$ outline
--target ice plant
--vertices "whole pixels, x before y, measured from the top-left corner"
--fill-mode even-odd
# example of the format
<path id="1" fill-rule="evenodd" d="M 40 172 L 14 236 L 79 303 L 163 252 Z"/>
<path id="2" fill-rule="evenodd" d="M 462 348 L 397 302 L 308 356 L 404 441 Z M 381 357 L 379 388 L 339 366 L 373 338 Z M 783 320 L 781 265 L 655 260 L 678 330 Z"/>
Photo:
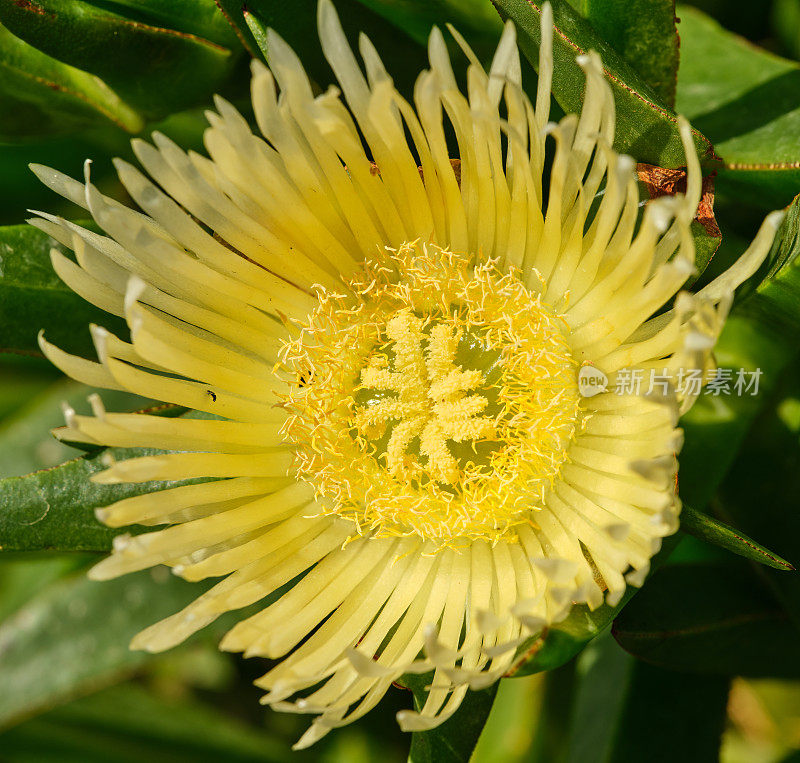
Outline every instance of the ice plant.
<path id="1" fill-rule="evenodd" d="M 614 103 L 596 53 L 578 58 L 587 76 L 583 113 L 549 123 L 553 17 L 544 6 L 536 103 L 530 103 L 521 87 L 514 27 L 507 24 L 488 74 L 454 31 L 469 60 L 466 95 L 459 90 L 442 34 L 434 29 L 429 42 L 430 69 L 417 78 L 413 106 L 399 95 L 368 38 L 359 40 L 365 74 L 346 41 L 330 1 L 318 7 L 320 42 L 340 85 L 316 96 L 298 58 L 275 33 L 268 34 L 269 69 L 254 61 L 251 97 L 261 137 L 221 98 L 204 139 L 211 158 L 184 152 L 161 134 L 132 147 L 152 180 L 124 161 L 115 162 L 121 181 L 141 211 L 128 208 L 84 184 L 44 167 L 33 168 L 46 184 L 89 211 L 105 236 L 43 212 L 32 223 L 75 251 L 76 262 L 53 250 L 53 266 L 68 285 L 91 302 L 128 320 L 131 343 L 93 326 L 98 362 L 69 355 L 40 339 L 44 353 L 66 373 L 90 385 L 131 391 L 195 411 L 181 418 L 106 412 L 95 395 L 91 417 L 68 412 L 61 439 L 169 452 L 114 461 L 93 479 L 101 483 L 163 481 L 165 489 L 114 503 L 97 513 L 109 526 L 153 525 L 152 533 L 118 536 L 113 553 L 91 571 L 98 580 L 165 563 L 185 579 L 223 578 L 184 610 L 137 635 L 133 648 L 166 650 L 226 612 L 272 598 L 228 633 L 221 648 L 280 661 L 258 681 L 270 706 L 317 715 L 300 748 L 369 711 L 402 673 L 434 671 L 425 707 L 398 715 L 403 729 L 430 729 L 455 712 L 469 686 L 484 686 L 507 671 L 525 637 L 564 617 L 574 604 L 617 603 L 628 584 L 640 585 L 661 539 L 677 528 L 676 454 L 680 446 L 679 413 L 693 402 L 673 384 L 681 370 L 706 368 L 734 288 L 762 262 L 781 216 L 770 215 L 750 248 L 731 269 L 694 295 L 679 291 L 693 271 L 695 256 L 690 226 L 700 197 L 701 174 L 688 123 L 678 120 L 687 160 L 687 193 L 640 204 L 633 159 L 613 152 Z M 641 394 L 614 394 L 617 375 L 629 369 L 656 370 L 672 381 Z M 588 363 L 608 376 L 609 391 L 582 396 L 579 373 Z M 450 129 L 458 145 L 458 162 L 447 146 Z"/>

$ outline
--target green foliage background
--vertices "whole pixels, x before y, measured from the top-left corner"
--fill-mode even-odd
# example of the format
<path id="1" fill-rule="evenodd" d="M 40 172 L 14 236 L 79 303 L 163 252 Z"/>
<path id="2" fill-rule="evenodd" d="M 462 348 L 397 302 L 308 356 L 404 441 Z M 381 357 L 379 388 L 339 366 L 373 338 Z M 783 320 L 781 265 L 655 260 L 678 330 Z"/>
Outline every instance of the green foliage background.
<path id="1" fill-rule="evenodd" d="M 681 532 L 664 546 L 642 591 L 631 590 L 620 605 L 590 612 L 578 606 L 566 621 L 521 649 L 518 673 L 491 690 L 471 694 L 458 714 L 437 731 L 404 737 L 392 715 L 421 694 L 424 676 L 392 690 L 378 710 L 304 753 L 288 752 L 308 720 L 263 710 L 251 682 L 266 666 L 216 651 L 225 622 L 164 656 L 127 651 L 134 633 L 190 601 L 200 590 L 158 569 L 103 584 L 86 581 L 84 570 L 109 548 L 113 534 L 94 520 L 93 509 L 146 486 L 98 486 L 86 481 L 104 456 L 59 445 L 47 433 L 60 422 L 62 400 L 81 412 L 92 389 L 63 378 L 38 355 L 37 331 L 67 350 L 90 355 L 88 323 L 110 321 L 63 286 L 49 265 L 50 238 L 24 224 L 29 207 L 80 219 L 83 211 L 53 197 L 26 167 L 35 161 L 80 177 L 84 158 L 92 158 L 92 176 L 103 191 L 126 199 L 110 165 L 112 156 L 131 158 L 129 139 L 159 129 L 187 148 L 202 149 L 203 110 L 219 92 L 248 114 L 248 59 L 262 55 L 266 27 L 273 27 L 296 48 L 314 79 L 324 87 L 332 78 L 316 41 L 314 0 L 155 0 L 0 0 L 0 760 L 16 763 L 113 761 L 401 761 L 534 761 L 540 763 L 618 763 L 653 761 L 784 763 L 800 760 L 800 578 L 792 567 L 800 562 L 800 264 L 800 8 L 800 0 L 701 0 L 675 8 L 672 0 L 552 0 L 556 22 L 554 97 L 563 112 L 580 109 L 584 83 L 575 52 L 594 48 L 601 53 L 615 94 L 618 116 L 616 147 L 642 162 L 677 169 L 684 164 L 674 113 L 690 117 L 705 173 L 712 177 L 721 238 L 697 226 L 696 240 L 706 280 L 739 257 L 768 210 L 788 207 L 788 214 L 766 266 L 740 292 L 717 351 L 719 366 L 763 371 L 758 397 L 704 397 L 683 421 L 687 442 L 680 458 L 680 494 L 686 505 Z M 453 23 L 487 62 L 506 18 L 515 21 L 526 64 L 525 83 L 535 88 L 540 4 L 523 0 L 339 0 L 336 5 L 349 34 L 367 31 L 404 93 L 425 64 L 425 41 L 432 24 Z M 108 408 L 133 411 L 147 404 L 131 395 L 103 392 Z"/>

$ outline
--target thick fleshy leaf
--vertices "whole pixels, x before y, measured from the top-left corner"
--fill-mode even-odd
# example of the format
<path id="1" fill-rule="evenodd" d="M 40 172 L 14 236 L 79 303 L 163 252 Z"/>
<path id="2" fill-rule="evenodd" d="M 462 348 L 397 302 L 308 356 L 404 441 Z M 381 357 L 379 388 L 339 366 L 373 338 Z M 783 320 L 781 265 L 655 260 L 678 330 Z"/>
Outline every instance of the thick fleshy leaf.
<path id="1" fill-rule="evenodd" d="M 206 102 L 228 74 L 239 51 L 166 25 L 156 25 L 109 10 L 107 4 L 69 0 L 39 0 L 35 2 L 0 4 L 0 21 L 14 34 L 48 55 L 70 65 L 100 77 L 129 104 L 151 118 L 161 118 L 174 111 Z M 195 0 L 200 14 L 211 11 L 211 1 Z"/>
<path id="2" fill-rule="evenodd" d="M 619 720 L 624 708 L 634 665 L 634 658 L 619 647 L 609 633 L 605 633 L 590 644 L 577 660 L 575 668 L 575 689 L 570 708 L 570 726 L 567 731 L 565 763 L 607 763 L 612 748 L 619 728 Z"/>
<path id="3" fill-rule="evenodd" d="M 755 202 L 769 206 L 787 204 L 800 189 L 800 112 L 800 64 L 780 58 L 725 30 L 716 22 L 693 8 L 680 6 L 681 62 L 677 94 L 677 109 L 691 120 L 694 126 L 714 142 L 716 151 L 725 162 L 718 179 L 718 187 L 747 193 Z"/>
<path id="4" fill-rule="evenodd" d="M 641 76 L 659 96 L 664 103 L 674 107 L 679 57 L 679 41 L 676 25 L 674 0 L 570 0 L 571 4 L 590 22 L 600 37 L 610 44 Z"/>
<path id="5" fill-rule="evenodd" d="M 117 500 L 184 483 L 180 482 L 150 482 L 114 485 L 100 485 L 90 481 L 90 476 L 106 468 L 106 458 L 117 456 L 131 457 L 151 454 L 159 451 L 140 449 L 108 449 L 103 452 L 74 459 L 59 466 L 23 476 L 0 480 L 0 549 L 7 551 L 39 551 L 48 550 L 71 551 L 106 551 L 110 549 L 112 540 L 119 532 L 100 523 L 95 517 L 94 510 Z M 133 526 L 125 531 L 132 533 L 141 532 L 146 529 Z"/>
<path id="6" fill-rule="evenodd" d="M 110 688 L 76 701 L 0 733 L 0 747 L 8 759 L 18 761 L 73 761 L 83 763 L 173 763 L 188 761 L 195 763 L 273 763 L 310 760 L 307 756 L 299 755 L 261 729 L 248 725 L 217 708 L 200 704 L 187 696 L 159 696 L 133 683 Z"/>
<path id="7" fill-rule="evenodd" d="M 542 678 L 538 675 L 514 680 L 502 678 L 498 683 L 498 690 L 491 711 L 472 756 L 471 763 L 494 763 L 498 761 L 521 762 L 520 753 L 529 750 L 537 732 L 543 721 L 541 685 Z M 524 758 L 530 763 L 535 761 Z"/>
<path id="8" fill-rule="evenodd" d="M 789 620 L 785 612 L 767 589 L 744 563 L 732 565 L 675 565 L 658 570 L 644 589 L 616 619 L 612 631 L 619 644 L 633 655 L 648 662 L 675 670 L 725 675 L 800 678 L 800 633 Z"/>
<path id="9" fill-rule="evenodd" d="M 781 41 L 789 53 L 795 58 L 800 58 L 800 0 L 775 0 L 772 7 L 771 20 L 772 31 Z"/>
<path id="10" fill-rule="evenodd" d="M 0 626 L 0 727 L 11 725 L 83 693 L 114 682 L 143 664 L 149 658 L 145 653 L 130 651 L 128 645 L 132 637 L 143 628 L 179 610 L 202 592 L 202 586 L 187 583 L 171 575 L 166 568 L 157 568 L 108 582 L 92 582 L 82 576 L 59 583 L 34 598 Z"/>
<path id="11" fill-rule="evenodd" d="M 595 759 L 600 763 L 626 763 L 645 760 L 649 763 L 705 763 L 718 760 L 722 734 L 725 726 L 730 679 L 726 676 L 689 674 L 667 670 L 639 661 L 633 661 L 623 707 L 615 725 L 614 739 L 606 759 Z M 580 763 L 592 763 L 593 758 L 587 758 Z"/>
<path id="12" fill-rule="evenodd" d="M 724 722 L 729 681 L 726 677 L 679 673 L 662 669 L 637 660 L 623 650 L 610 635 L 604 635 L 588 647 L 576 664 L 576 687 L 566 745 L 567 750 L 562 759 L 564 763 L 626 763 L 645 760 L 649 763 L 672 763 L 677 760 L 700 763 L 716 760 Z"/>
<path id="13" fill-rule="evenodd" d="M 552 0 L 555 27 L 553 93 L 560 106 L 567 112 L 579 112 L 582 103 L 585 80 L 583 71 L 575 61 L 576 56 L 592 49 L 599 51 L 615 97 L 617 113 L 616 150 L 632 155 L 638 161 L 663 167 L 676 168 L 686 164 L 675 115 L 633 67 L 594 31 L 591 25 L 564 0 Z M 504 18 L 511 18 L 517 26 L 520 49 L 534 67 L 538 67 L 541 3 L 530 0 L 492 0 Z M 702 161 L 715 158 L 711 144 L 698 130 L 694 130 L 695 144 Z"/>
<path id="14" fill-rule="evenodd" d="M 85 555 L 79 554 L 51 555 L 42 554 L 30 555 L 0 554 L 0 623 L 26 604 L 41 591 L 56 581 L 74 572 L 86 563 Z"/>
<path id="15" fill-rule="evenodd" d="M 460 707 L 452 717 L 439 726 L 429 731 L 413 733 L 409 759 L 410 763 L 467 763 L 470 758 L 489 715 L 498 686 L 494 684 L 486 689 L 478 691 L 468 691 Z M 412 690 L 415 708 L 420 711 L 427 698 L 426 687 L 430 685 L 434 673 L 420 675 L 404 675 L 401 683 Z"/>
<path id="16" fill-rule="evenodd" d="M 110 411 L 131 411 L 148 405 L 146 400 L 127 392 L 95 389 L 69 379 L 62 378 L 51 384 L 39 394 L 29 389 L 14 414 L 0 422 L 0 478 L 17 477 L 34 471 L 55 467 L 75 456 L 75 450 L 52 437 L 51 430 L 55 427 L 62 425 L 64 417 L 62 406 L 64 401 L 78 413 L 90 413 L 90 405 L 87 399 L 92 392 L 100 394 L 104 404 Z"/>
<path id="17" fill-rule="evenodd" d="M 373 10 L 405 31 L 421 44 L 426 44 L 432 26 L 436 25 L 442 28 L 447 24 L 452 24 L 467 40 L 480 59 L 485 62 L 490 61 L 502 31 L 502 23 L 489 0 L 405 0 L 399 3 L 394 0 L 358 0 L 365 6 Z"/>
<path id="18" fill-rule="evenodd" d="M 780 401 L 760 416 L 748 433 L 741 450 L 719 491 L 718 498 L 712 505 L 713 510 L 723 518 L 762 540 L 796 565 L 800 562 L 800 516 L 797 511 L 800 494 L 800 388 L 797 382 L 800 364 L 796 359 L 783 375 L 776 399 Z M 781 603 L 796 627 L 800 630 L 800 575 L 793 573 L 787 574 L 760 567 L 759 572 Z"/>
<path id="19" fill-rule="evenodd" d="M 137 132 L 144 127 L 142 116 L 127 104 L 100 79 L 55 59 L 16 37 L 8 29 L 0 25 L 0 141 L 24 141 L 69 133 L 93 126 L 105 127 L 113 125 L 128 132 Z M 0 9 L 18 7 L 13 3 L 2 3 Z"/>
<path id="20" fill-rule="evenodd" d="M 142 21 L 157 26 L 164 27 L 200 37 L 222 46 L 233 48 L 240 44 L 236 34 L 227 21 L 214 0 L 103 0 L 89 0 L 90 4 L 101 8 L 105 7 L 136 21 Z"/>
<path id="21" fill-rule="evenodd" d="M 726 524 L 704 513 L 695 510 L 687 505 L 683 505 L 680 520 L 682 529 L 694 536 L 708 542 L 726 549 L 745 558 L 776 569 L 790 571 L 795 569 L 792 564 L 750 538 Z"/>
<path id="22" fill-rule="evenodd" d="M 274 29 L 297 53 L 310 77 L 323 87 L 333 83 L 334 77 L 322 53 L 317 32 L 317 0 L 295 0 L 291 3 L 277 3 L 267 0 L 217 0 L 219 6 L 239 31 L 243 41 L 254 56 L 267 56 L 265 31 L 269 28 Z M 345 32 L 353 49 L 358 50 L 358 35 L 362 32 L 368 36 L 375 46 L 399 90 L 410 97 L 416 76 L 428 65 L 424 46 L 383 18 L 362 5 L 358 0 L 337 0 L 335 6 Z"/>
<path id="23" fill-rule="evenodd" d="M 14 354 L 0 354 L 0 428 L 4 427 L 9 418 L 15 414 L 26 401 L 44 391 L 61 375 L 46 359 Z M 6 453 L 0 456 L 0 476 L 10 476 L 3 473 L 3 465 Z"/>
<path id="24" fill-rule="evenodd" d="M 51 265 L 50 252 L 52 248 L 65 251 L 55 240 L 39 230 L 26 225 L 0 227 L 0 325 L 3 329 L 0 338 L 0 351 L 17 351 L 39 354 L 37 335 L 43 329 L 48 340 L 67 351 L 93 357 L 94 351 L 88 327 L 90 322 L 99 323 L 116 332 L 126 332 L 125 324 L 121 320 L 94 307 L 69 289 L 57 276 Z"/>

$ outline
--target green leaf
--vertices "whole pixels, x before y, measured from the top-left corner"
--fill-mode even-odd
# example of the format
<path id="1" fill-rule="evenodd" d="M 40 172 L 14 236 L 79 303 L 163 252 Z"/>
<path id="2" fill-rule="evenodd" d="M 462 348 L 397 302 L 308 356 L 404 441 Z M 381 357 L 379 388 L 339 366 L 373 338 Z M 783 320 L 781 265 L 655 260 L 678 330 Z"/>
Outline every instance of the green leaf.
<path id="1" fill-rule="evenodd" d="M 773 34 L 779 38 L 789 53 L 795 58 L 800 58 L 800 0 L 775 0 L 772 7 L 771 17 Z"/>
<path id="2" fill-rule="evenodd" d="M 543 692 L 535 736 L 531 748 L 531 763 L 564 763 L 570 732 L 570 718 L 572 714 L 576 684 L 576 666 L 574 662 L 569 662 L 553 670 L 548 671 L 543 677 Z"/>
<path id="3" fill-rule="evenodd" d="M 25 399 L 18 405 L 14 415 L 0 423 L 0 478 L 22 476 L 30 472 L 56 466 L 75 456 L 74 450 L 52 436 L 51 430 L 63 423 L 62 401 L 78 412 L 89 412 L 88 395 L 99 392 L 107 408 L 111 410 L 129 411 L 144 407 L 146 403 L 144 399 L 127 392 L 112 390 L 98 390 L 63 377 L 38 394 L 29 389 Z"/>
<path id="4" fill-rule="evenodd" d="M 291 752 L 285 744 L 266 733 L 229 716 L 223 709 L 202 705 L 188 697 L 160 697 L 133 683 L 110 688 L 51 711 L 0 734 L 0 744 L 6 757 L 18 762 L 88 763 L 174 763 L 181 760 L 196 763 L 265 763 L 285 761 L 309 760 L 306 756 Z"/>
<path id="5" fill-rule="evenodd" d="M 634 661 L 607 632 L 590 644 L 576 662 L 576 689 L 571 709 L 571 723 L 566 735 L 566 752 L 563 763 L 606 763 L 613 745 L 628 692 Z"/>
<path id="6" fill-rule="evenodd" d="M 236 58 L 235 52 L 229 48 L 196 35 L 159 25 L 155 25 L 108 10 L 104 3 L 91 3 L 78 0 L 36 0 L 36 2 L 0 4 L 0 21 L 14 34 L 43 52 L 65 63 L 100 77 L 129 104 L 151 118 L 161 118 L 175 111 L 206 102 L 227 76 Z"/>
<path id="7" fill-rule="evenodd" d="M 155 26 L 165 26 L 175 30 L 200 37 L 222 46 L 234 48 L 240 44 L 236 34 L 218 7 L 214 0 L 106 0 L 102 2 L 91 0 L 91 5 L 110 8 L 132 20 L 147 22 Z"/>
<path id="8" fill-rule="evenodd" d="M 570 0 L 573 6 L 590 21 L 596 32 L 620 54 L 624 60 L 634 68 L 666 104 L 674 107 L 679 57 L 679 40 L 676 25 L 674 0 Z"/>
<path id="9" fill-rule="evenodd" d="M 677 760 L 698 763 L 716 760 L 725 717 L 729 678 L 671 672 L 636 660 L 619 646 L 610 635 L 603 634 L 577 660 L 577 683 L 566 744 L 566 755 L 559 759 L 566 763 L 625 763 L 645 760 L 649 763 L 672 763 Z"/>
<path id="10" fill-rule="evenodd" d="M 791 571 L 795 570 L 794 566 L 773 552 L 726 524 L 692 508 L 684 504 L 680 515 L 681 528 L 692 535 L 703 540 L 726 549 L 740 556 L 776 569 Z"/>
<path id="11" fill-rule="evenodd" d="M 92 126 L 114 126 L 132 133 L 141 130 L 144 124 L 141 115 L 120 99 L 118 95 L 101 80 L 87 73 L 58 61 L 17 38 L 3 26 L 0 26 L 0 141 L 16 141 L 37 139 L 74 132 Z M 4 3 L 0 8 L 12 8 L 14 4 Z"/>
<path id="12" fill-rule="evenodd" d="M 766 272 L 755 288 L 737 308 L 737 313 L 760 325 L 772 335 L 783 338 L 787 345 L 792 344 L 792 338 L 800 335 L 800 194 L 786 210 L 786 215 L 778 232 L 771 252 L 763 268 Z"/>
<path id="13" fill-rule="evenodd" d="M 603 763 L 626 763 L 645 760 L 649 763 L 707 763 L 718 760 L 721 738 L 725 725 L 730 679 L 726 676 L 713 676 L 678 673 L 635 660 L 631 667 L 624 704 L 615 726 L 615 737 L 608 756 L 602 759 Z M 592 759 L 588 757 L 580 763 L 591 763 Z"/>
<path id="14" fill-rule="evenodd" d="M 439 726 L 429 731 L 413 733 L 409 761 L 413 763 L 468 763 L 491 710 L 497 688 L 496 683 L 485 689 L 478 691 L 468 691 L 459 708 L 453 716 Z M 412 690 L 415 708 L 419 711 L 424 705 L 428 695 L 426 688 L 430 685 L 434 673 L 430 673 L 423 675 L 405 675 L 402 679 L 402 684 Z"/>
<path id="15" fill-rule="evenodd" d="M 400 2 L 393 0 L 359 0 L 363 5 L 371 9 L 402 29 L 422 45 L 426 45 L 431 29 L 434 25 L 444 28 L 447 23 L 452 24 L 465 38 L 481 60 L 485 63 L 490 62 L 502 32 L 502 23 L 489 0 L 404 0 Z"/>
<path id="16" fill-rule="evenodd" d="M 720 488 L 718 498 L 712 505 L 715 513 L 751 534 L 762 539 L 796 565 L 800 560 L 800 516 L 796 510 L 800 496 L 800 388 L 797 383 L 800 363 L 796 360 L 785 372 L 775 395 L 776 405 L 770 405 L 750 429 L 737 458 Z M 796 628 L 800 629 L 800 575 L 782 573 L 760 567 L 758 572 L 781 602 Z"/>
<path id="17" fill-rule="evenodd" d="M 37 339 L 38 332 L 43 329 L 49 341 L 69 352 L 94 356 L 94 351 L 88 326 L 92 322 L 101 324 L 113 331 L 126 333 L 125 322 L 91 305 L 68 288 L 54 272 L 50 259 L 50 249 L 55 248 L 63 252 L 67 251 L 48 235 L 28 225 L 0 227 L 0 324 L 3 328 L 0 344 L 0 351 L 17 351 L 40 354 Z"/>
<path id="18" fill-rule="evenodd" d="M 617 128 L 614 146 L 616 150 L 629 154 L 641 162 L 671 168 L 685 166 L 686 162 L 674 113 L 645 81 L 565 0 L 552 0 L 555 26 L 553 93 L 560 106 L 567 112 L 580 112 L 585 81 L 583 72 L 575 61 L 576 56 L 594 49 L 599 52 L 615 98 L 617 115 Z M 492 0 L 504 18 L 510 18 L 516 23 L 520 49 L 533 66 L 537 69 L 540 38 L 540 4 L 527 0 Z M 694 141 L 702 161 L 714 159 L 713 148 L 707 138 L 695 130 Z"/>
<path id="19" fill-rule="evenodd" d="M 800 650 L 797 645 L 800 632 L 792 625 L 784 611 L 747 565 L 738 563 L 734 565 L 689 564 L 668 566 L 658 571 L 648 582 L 647 586 L 615 620 L 612 632 L 620 645 L 639 659 L 674 670 L 727 675 L 800 678 Z"/>
<path id="20" fill-rule="evenodd" d="M 266 29 L 272 28 L 295 50 L 310 77 L 323 87 L 334 82 L 333 74 L 323 55 L 317 33 L 317 0 L 295 0 L 291 3 L 277 3 L 266 0 L 218 0 L 219 6 L 238 29 L 244 42 L 255 57 L 260 53 L 266 58 L 267 53 L 265 49 Z M 357 0 L 337 0 L 335 6 L 346 35 L 354 50 L 358 50 L 358 35 L 362 32 L 368 36 L 375 46 L 399 90 L 410 98 L 418 74 L 429 66 L 424 47 L 380 16 L 366 8 Z"/>
<path id="21" fill-rule="evenodd" d="M 36 595 L 52 583 L 73 572 L 86 562 L 81 554 L 61 555 L 48 555 L 44 554 L 26 555 L 2 554 L 0 558 L 0 624 L 13 613 L 26 604 Z"/>
<path id="22" fill-rule="evenodd" d="M 187 583 L 173 576 L 163 567 L 99 584 L 80 577 L 57 584 L 35 598 L 0 626 L 0 727 L 7 727 L 76 696 L 109 685 L 143 664 L 150 655 L 129 650 L 128 645 L 132 637 L 143 628 L 179 610 L 203 591 L 203 586 Z"/>
<path id="23" fill-rule="evenodd" d="M 529 749 L 544 719 L 540 675 L 516 679 L 501 679 L 498 683 L 498 690 L 489 716 L 471 758 L 472 763 L 495 763 L 496 761 L 521 762 L 521 752 Z M 524 759 L 529 763 L 535 763 L 531 760 Z"/>
<path id="24" fill-rule="evenodd" d="M 0 354 L 0 427 L 5 425 L 9 417 L 13 417 L 30 398 L 42 392 L 60 376 L 60 372 L 44 358 L 13 354 Z M 0 476 L 5 476 L 2 465 L 6 454 L 0 454 Z"/>
<path id="25" fill-rule="evenodd" d="M 800 188 L 800 102 L 796 96 L 800 87 L 800 65 L 755 47 L 752 43 L 726 31 L 713 20 L 693 8 L 680 6 L 681 63 L 677 95 L 677 109 L 692 120 L 693 125 L 711 139 L 724 162 L 718 180 L 718 188 L 734 193 L 743 192 L 756 202 L 770 206 L 787 204 Z"/>
<path id="26" fill-rule="evenodd" d="M 112 449 L 95 455 L 80 457 L 53 468 L 36 472 L 25 476 L 0 480 L 0 549 L 7 551 L 37 551 L 48 550 L 71 551 L 106 551 L 110 549 L 112 540 L 120 531 L 105 526 L 95 518 L 94 510 L 124 498 L 187 483 L 190 481 L 129 483 L 114 485 L 102 485 L 89 481 L 92 475 L 106 468 L 104 459 L 117 456 L 132 457 L 162 452 L 148 449 Z M 125 532 L 136 533 L 148 529 L 131 526 Z"/>

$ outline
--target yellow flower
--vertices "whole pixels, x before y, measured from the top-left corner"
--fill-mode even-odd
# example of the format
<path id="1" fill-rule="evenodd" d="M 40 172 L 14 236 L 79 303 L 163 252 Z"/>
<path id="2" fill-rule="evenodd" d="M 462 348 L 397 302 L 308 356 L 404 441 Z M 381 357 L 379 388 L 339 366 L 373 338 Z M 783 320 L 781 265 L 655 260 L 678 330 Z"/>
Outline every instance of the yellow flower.
<path id="1" fill-rule="evenodd" d="M 151 179 L 124 161 L 115 162 L 121 181 L 142 211 L 131 210 L 85 184 L 43 167 L 34 168 L 44 183 L 89 211 L 106 236 L 44 213 L 32 223 L 75 251 L 77 263 L 53 251 L 53 265 L 66 283 L 91 302 L 128 320 L 132 343 L 92 326 L 99 362 L 70 356 L 41 339 L 43 351 L 58 367 L 85 384 L 131 391 L 200 412 L 180 419 L 106 412 L 94 396 L 94 416 L 69 415 L 59 437 L 72 441 L 173 451 L 115 462 L 94 478 L 102 484 L 163 480 L 164 490 L 116 502 L 97 513 L 113 528 L 135 523 L 166 527 L 132 538 L 123 534 L 91 575 L 100 580 L 164 563 L 187 580 L 223 579 L 184 610 L 137 635 L 132 647 L 156 651 L 172 647 L 222 614 L 277 594 L 277 599 L 227 633 L 221 648 L 280 661 L 258 681 L 272 707 L 317 714 L 300 748 L 369 711 L 403 672 L 436 670 L 425 707 L 398 714 L 404 730 L 431 729 L 454 713 L 468 688 L 489 684 L 508 670 L 523 640 L 566 615 L 574 603 L 618 603 L 628 582 L 639 586 L 663 537 L 675 531 L 680 506 L 675 489 L 678 415 L 693 399 L 675 391 L 679 371 L 705 368 L 735 287 L 763 261 L 781 216 L 770 215 L 752 246 L 728 272 L 693 296 L 678 291 L 693 271 L 695 254 L 690 227 L 701 194 L 701 174 L 687 122 L 678 120 L 688 164 L 687 194 L 651 201 L 641 212 L 633 159 L 613 152 L 614 104 L 596 53 L 578 58 L 587 76 L 583 112 L 549 124 L 553 17 L 543 7 L 539 80 L 535 107 L 521 90 L 514 26 L 507 24 L 488 75 L 466 46 L 468 94 L 459 91 L 441 32 L 430 34 L 430 70 L 419 74 L 412 106 L 399 95 L 368 38 L 360 39 L 364 76 L 329 0 L 319 2 L 321 45 L 341 86 L 315 96 L 299 59 L 275 33 L 269 34 L 270 69 L 253 62 L 252 98 L 261 137 L 221 98 L 204 139 L 211 158 L 184 152 L 161 134 L 132 146 Z M 673 383 L 639 394 L 615 395 L 614 383 L 630 369 L 664 373 Z M 589 365 L 606 376 L 610 387 L 581 395 L 581 370 Z M 447 131 L 457 139 L 459 163 L 448 153 Z M 207 479 L 175 488 L 171 480 Z"/>

